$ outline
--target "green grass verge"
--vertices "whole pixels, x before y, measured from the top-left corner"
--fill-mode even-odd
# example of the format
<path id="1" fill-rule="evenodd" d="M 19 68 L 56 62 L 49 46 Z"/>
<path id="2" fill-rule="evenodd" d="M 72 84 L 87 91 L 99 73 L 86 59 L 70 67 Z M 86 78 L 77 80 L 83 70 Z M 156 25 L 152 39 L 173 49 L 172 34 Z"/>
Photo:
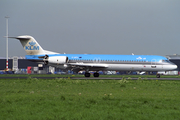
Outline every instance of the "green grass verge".
<path id="1" fill-rule="evenodd" d="M 84 75 L 72 74 L 74 75 L 70 74 L 65 75 L 55 74 L 2 74 L 1 73 L 0 78 L 3 77 L 7 77 L 5 76 L 10 77 L 84 77 Z M 113 77 L 120 78 L 126 77 L 125 78 L 131 77 L 132 78 L 140 78 L 138 77 L 145 78 L 156 78 L 156 75 L 100 75 L 100 77 L 108 77 L 106 78 L 111 77 L 109 78 Z M 178 75 L 161 75 L 161 78 L 180 78 L 180 76 Z M 93 75 L 90 76 L 93 77 Z"/>
<path id="2" fill-rule="evenodd" d="M 50 119 L 64 119 L 62 120 L 71 119 L 105 120 L 114 119 L 139 119 L 147 120 L 162 119 L 180 119 L 180 81 L 170 81 L 148 80 L 128 80 L 124 79 L 120 80 L 76 80 L 64 79 L 44 80 L 33 78 L 23 79 L 25 80 L 19 79 L 3 79 L 0 80 L 0 120 L 8 119 L 12 119 L 17 120 L 24 119 L 28 120 L 37 119 L 49 120 Z"/>

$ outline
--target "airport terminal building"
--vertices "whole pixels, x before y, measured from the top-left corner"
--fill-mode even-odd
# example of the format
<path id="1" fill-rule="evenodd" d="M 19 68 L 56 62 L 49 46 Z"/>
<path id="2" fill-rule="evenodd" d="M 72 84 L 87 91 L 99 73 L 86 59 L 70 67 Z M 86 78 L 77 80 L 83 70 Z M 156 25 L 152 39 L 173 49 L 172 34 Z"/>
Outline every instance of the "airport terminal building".
<path id="1" fill-rule="evenodd" d="M 22 74 L 20 73 L 24 74 L 29 73 L 27 74 L 32 74 L 36 73 L 41 74 L 46 74 L 51 72 L 52 74 L 55 71 L 59 71 L 58 67 L 57 69 L 53 67 L 49 66 L 48 66 L 34 62 L 28 60 L 22 57 L 15 57 L 17 56 L 10 58 L 8 60 L 8 66 L 9 70 L 15 72 L 13 73 Z M 5 71 L 6 67 L 6 59 L 4 58 L 0 58 L 0 71 Z"/>

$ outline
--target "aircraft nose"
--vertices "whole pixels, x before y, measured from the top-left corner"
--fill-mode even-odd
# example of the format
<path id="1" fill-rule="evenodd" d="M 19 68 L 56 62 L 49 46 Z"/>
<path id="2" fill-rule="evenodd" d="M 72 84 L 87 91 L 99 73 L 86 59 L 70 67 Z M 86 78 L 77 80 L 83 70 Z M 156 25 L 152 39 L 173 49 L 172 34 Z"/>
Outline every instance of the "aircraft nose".
<path id="1" fill-rule="evenodd" d="M 177 69 L 177 65 L 173 64 L 168 64 L 170 65 L 166 65 L 162 66 L 165 68 L 163 69 L 170 70 L 176 70 Z"/>
<path id="2" fill-rule="evenodd" d="M 176 65 L 174 65 L 174 69 L 177 69 L 179 67 Z"/>
<path id="3" fill-rule="evenodd" d="M 171 69 L 177 69 L 177 65 L 171 65 Z"/>

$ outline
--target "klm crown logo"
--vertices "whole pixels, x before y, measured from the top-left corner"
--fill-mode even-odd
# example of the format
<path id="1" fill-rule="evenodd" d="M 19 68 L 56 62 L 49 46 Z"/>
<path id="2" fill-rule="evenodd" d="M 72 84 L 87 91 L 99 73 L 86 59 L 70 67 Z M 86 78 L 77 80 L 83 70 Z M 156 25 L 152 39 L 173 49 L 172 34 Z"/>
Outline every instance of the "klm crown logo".
<path id="1" fill-rule="evenodd" d="M 33 46 L 37 43 L 36 42 L 32 42 L 34 41 L 30 42 L 29 41 L 29 45 Z"/>
<path id="2" fill-rule="evenodd" d="M 29 47 L 28 44 L 26 47 L 25 45 L 25 50 L 39 50 L 39 46 L 33 46 L 37 43 L 35 42 L 31 41 L 33 42 L 29 42 Z"/>

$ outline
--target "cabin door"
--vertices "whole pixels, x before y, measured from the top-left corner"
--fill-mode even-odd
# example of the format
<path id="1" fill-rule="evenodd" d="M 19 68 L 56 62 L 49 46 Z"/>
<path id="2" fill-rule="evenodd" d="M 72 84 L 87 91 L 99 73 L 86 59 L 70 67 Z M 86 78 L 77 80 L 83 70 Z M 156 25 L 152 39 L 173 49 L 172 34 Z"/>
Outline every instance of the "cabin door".
<path id="1" fill-rule="evenodd" d="M 152 59 L 151 62 L 151 68 L 156 68 L 156 59 Z"/>

